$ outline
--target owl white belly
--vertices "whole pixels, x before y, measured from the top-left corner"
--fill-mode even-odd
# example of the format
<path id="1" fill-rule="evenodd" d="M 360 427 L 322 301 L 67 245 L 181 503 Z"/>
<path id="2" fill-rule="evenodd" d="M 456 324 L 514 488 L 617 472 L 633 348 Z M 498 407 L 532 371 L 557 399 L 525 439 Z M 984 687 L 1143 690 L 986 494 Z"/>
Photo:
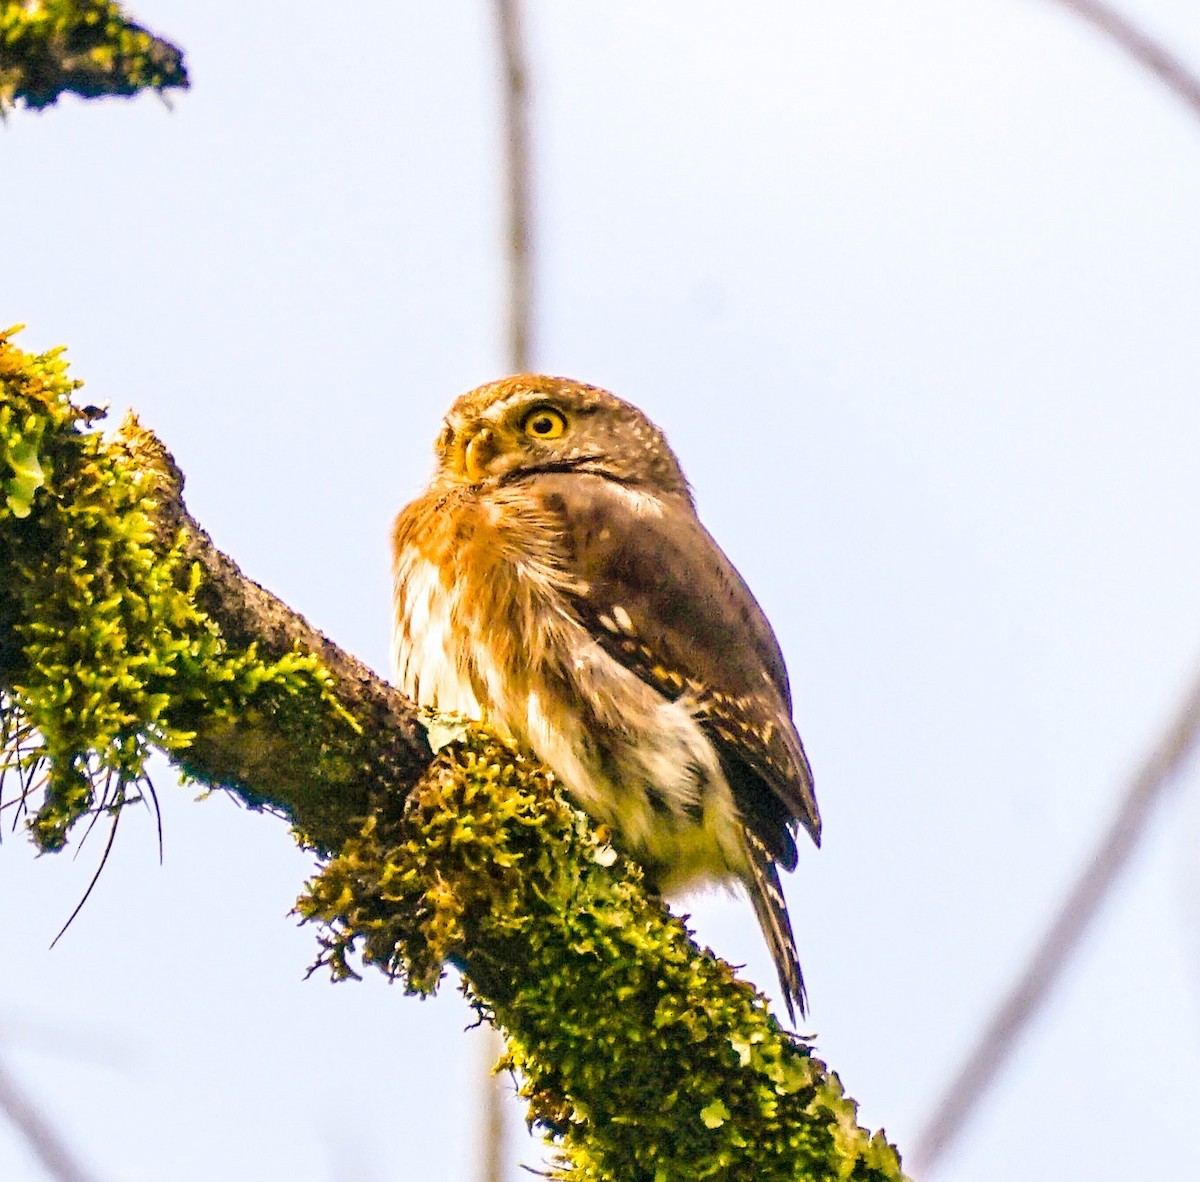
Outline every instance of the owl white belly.
<path id="1" fill-rule="evenodd" d="M 620 836 L 618 843 L 650 871 L 658 888 L 668 894 L 683 891 L 703 882 L 736 876 L 747 864 L 744 830 L 714 748 L 685 700 L 668 701 L 598 648 L 588 680 L 608 681 L 610 695 L 601 709 L 560 707 L 531 692 L 526 707 L 522 738 L 556 774 L 577 804 L 595 820 L 611 826 Z M 625 726 L 608 726 L 617 704 L 624 707 Z M 627 678 L 635 678 L 636 686 L 620 684 Z"/>
<path id="2" fill-rule="evenodd" d="M 392 659 L 394 681 L 405 694 L 421 705 L 481 720 L 483 712 L 468 680 L 460 674 L 460 665 L 455 660 L 455 618 L 459 613 L 459 590 L 444 584 L 436 567 L 413 551 L 407 551 L 398 559 Z"/>

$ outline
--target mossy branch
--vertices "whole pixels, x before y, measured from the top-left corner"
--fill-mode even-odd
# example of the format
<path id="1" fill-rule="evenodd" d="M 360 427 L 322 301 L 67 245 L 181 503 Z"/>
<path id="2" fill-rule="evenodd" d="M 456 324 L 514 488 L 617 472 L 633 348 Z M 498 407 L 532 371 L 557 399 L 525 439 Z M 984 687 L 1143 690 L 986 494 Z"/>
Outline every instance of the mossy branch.
<path id="1" fill-rule="evenodd" d="M 301 916 L 322 926 L 322 962 L 339 978 L 376 966 L 414 993 L 434 990 L 448 962 L 461 968 L 473 1003 L 502 1027 L 531 1115 L 557 1145 L 562 1177 L 597 1180 L 828 1179 L 888 1182 L 902 1177 L 898 1157 L 882 1135 L 862 1130 L 836 1076 L 769 1014 L 764 999 L 712 954 L 697 948 L 683 924 L 644 890 L 639 871 L 556 792 L 550 776 L 526 755 L 479 728 L 461 728 L 435 757 L 413 705 L 239 571 L 209 540 L 183 507 L 181 475 L 160 443 L 131 418 L 110 438 L 94 429 L 101 412 L 80 403 L 59 352 L 31 357 L 0 333 L 0 744 L 0 806 L 25 809 L 32 838 L 43 850 L 60 849 L 83 818 L 122 808 L 152 749 L 164 751 L 186 774 L 283 813 L 326 860 L 298 903 Z M 17 781 L 17 796 L 3 800 L 5 774 Z"/>
<path id="2" fill-rule="evenodd" d="M 130 20 L 114 0 L 0 0 L 0 115 L 19 103 L 35 110 L 54 104 L 63 93 L 73 93 L 83 97 L 130 96 L 146 89 L 186 88 L 189 84 L 181 50 Z"/>

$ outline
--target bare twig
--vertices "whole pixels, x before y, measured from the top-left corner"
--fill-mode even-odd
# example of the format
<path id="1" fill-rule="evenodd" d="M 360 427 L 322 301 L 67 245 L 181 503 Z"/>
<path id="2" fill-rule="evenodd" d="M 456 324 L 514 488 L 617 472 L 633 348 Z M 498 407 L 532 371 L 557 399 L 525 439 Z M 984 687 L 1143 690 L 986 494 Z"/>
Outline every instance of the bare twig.
<path id="1" fill-rule="evenodd" d="M 1200 683 L 1198 679 L 1174 718 L 1129 785 L 1106 834 L 1033 953 L 1028 964 L 996 1011 L 935 1109 L 908 1161 L 915 1177 L 929 1172 L 958 1136 L 1016 1049 L 1018 1040 L 1047 999 L 1145 831 L 1154 807 L 1194 746 L 1200 733 Z"/>
<path id="2" fill-rule="evenodd" d="M 504 1087 L 504 1076 L 495 1071 L 496 1062 L 506 1049 L 503 1038 L 494 1026 L 486 1025 L 481 1032 L 484 1037 L 480 1063 L 482 1095 L 482 1110 L 479 1117 L 479 1182 L 502 1182 L 507 1175 L 509 1158 L 506 1116 L 509 1100 Z"/>
<path id="3" fill-rule="evenodd" d="M 0 1062 L 0 1111 L 20 1133 L 36 1158 L 44 1168 L 48 1176 L 60 1182 L 91 1182 L 93 1177 L 74 1158 L 59 1138 L 53 1127 L 28 1096 L 22 1092 L 7 1069 Z"/>
<path id="4" fill-rule="evenodd" d="M 1116 42 L 1118 46 L 1154 75 L 1188 105 L 1196 115 L 1200 117 L 1200 76 L 1164 46 L 1103 0 L 1057 0 Z"/>
<path id="5" fill-rule="evenodd" d="M 521 0 L 495 0 L 503 75 L 503 110 L 505 145 L 507 252 L 507 297 L 509 364 L 513 372 L 526 371 L 532 352 L 532 295 L 533 283 L 531 219 L 532 197 L 527 75 L 522 28 Z"/>
<path id="6" fill-rule="evenodd" d="M 496 0 L 495 9 L 501 64 L 505 176 L 507 367 L 512 373 L 528 371 L 532 354 L 532 195 L 526 54 L 523 33 L 522 0 Z M 508 1101 L 501 1076 L 493 1072 L 493 1064 L 505 1050 L 503 1039 L 494 1028 L 486 1029 L 480 1120 L 480 1182 L 502 1182 L 507 1166 L 506 1110 Z"/>
<path id="7" fill-rule="evenodd" d="M 505 254 L 506 332 L 508 339 L 508 368 L 513 374 L 528 371 L 533 335 L 532 189 L 530 182 L 528 75 L 522 27 L 521 0 L 496 0 L 496 19 L 499 42 L 504 118 L 505 237 L 509 243 Z M 480 1115 L 480 1182 L 501 1182 L 508 1159 L 508 1139 L 505 1135 L 506 1098 L 502 1078 L 491 1070 L 498 1057 L 504 1053 L 504 1040 L 491 1028 L 485 1032 L 482 1108 Z"/>
<path id="8" fill-rule="evenodd" d="M 1022 1033 L 1043 1006 L 1146 829 L 1152 811 L 1176 771 L 1194 745 L 1200 728 L 1200 682 L 1196 684 L 1173 722 L 1130 785 L 1105 836 L 1007 996 L 1003 1000 L 943 1096 L 909 1159 L 915 1174 L 929 1172 L 961 1132 L 1011 1056 Z M 1157 40 L 1103 0 L 1057 0 L 1102 32 L 1200 116 L 1200 76 Z"/>

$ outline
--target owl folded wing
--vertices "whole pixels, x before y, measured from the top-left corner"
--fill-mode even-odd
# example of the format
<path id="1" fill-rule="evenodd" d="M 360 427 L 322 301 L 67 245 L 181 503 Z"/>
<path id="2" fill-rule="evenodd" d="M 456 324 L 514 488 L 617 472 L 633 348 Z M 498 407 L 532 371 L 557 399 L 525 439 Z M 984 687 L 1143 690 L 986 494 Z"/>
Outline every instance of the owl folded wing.
<path id="1" fill-rule="evenodd" d="M 784 659 L 767 619 L 740 575 L 701 524 L 686 496 L 654 496 L 599 475 L 541 472 L 529 483 L 547 513 L 559 522 L 563 562 L 575 584 L 571 594 L 578 616 L 606 652 L 671 700 L 687 696 L 719 756 L 746 825 L 786 869 L 794 868 L 797 856 L 792 831 L 798 821 L 819 842 L 820 823 L 808 761 L 790 715 L 791 699 Z"/>

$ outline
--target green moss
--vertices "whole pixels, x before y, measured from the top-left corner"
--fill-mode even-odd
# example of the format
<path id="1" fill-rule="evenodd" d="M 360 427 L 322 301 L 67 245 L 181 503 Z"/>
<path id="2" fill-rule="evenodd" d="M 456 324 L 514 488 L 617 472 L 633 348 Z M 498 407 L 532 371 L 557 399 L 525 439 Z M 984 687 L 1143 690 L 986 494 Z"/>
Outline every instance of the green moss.
<path id="1" fill-rule="evenodd" d="M 354 955 L 422 994 L 435 988 L 447 962 L 463 968 L 471 997 L 501 1025 L 534 1120 L 561 1149 L 563 1176 L 578 1179 L 643 1179 L 665 1182 L 701 1179 L 850 1179 L 873 1182 L 902 1178 L 898 1158 L 885 1139 L 862 1131 L 837 1079 L 771 1016 L 763 998 L 721 961 L 697 949 L 683 923 L 646 894 L 638 868 L 613 853 L 587 821 L 556 794 L 549 776 L 522 753 L 487 733 L 474 732 L 441 752 L 405 808 L 381 806 L 310 885 L 298 908 L 304 918 L 325 925 L 323 960 L 338 978 L 355 974 Z"/>
<path id="2" fill-rule="evenodd" d="M 0 115 L 19 101 L 34 109 L 51 105 L 66 91 L 86 97 L 109 95 L 129 96 L 147 88 L 159 90 L 189 85 L 181 51 L 128 19 L 120 5 L 112 0 L 40 0 L 36 3 L 0 2 Z"/>
<path id="3" fill-rule="evenodd" d="M 316 657 L 295 652 L 264 661 L 253 646 L 232 651 L 195 602 L 200 572 L 185 565 L 178 542 L 164 556 L 156 543 L 152 474 L 137 469 L 90 427 L 101 413 L 72 403 L 79 384 L 70 378 L 60 349 L 36 357 L 14 347 L 11 332 L 0 333 L 0 558 L 6 581 L 0 597 L 0 632 L 9 636 L 3 709 L 7 735 L 22 737 L 23 784 L 38 787 L 30 828 L 42 850 L 61 849 L 72 826 L 93 809 L 125 798 L 124 786 L 142 779 L 149 752 L 155 748 L 184 763 L 193 735 L 187 721 L 202 712 L 208 720 L 243 726 L 247 717 L 269 715 L 282 734 L 311 727 L 314 701 L 326 717 L 339 709 L 329 693 L 327 676 Z"/>

